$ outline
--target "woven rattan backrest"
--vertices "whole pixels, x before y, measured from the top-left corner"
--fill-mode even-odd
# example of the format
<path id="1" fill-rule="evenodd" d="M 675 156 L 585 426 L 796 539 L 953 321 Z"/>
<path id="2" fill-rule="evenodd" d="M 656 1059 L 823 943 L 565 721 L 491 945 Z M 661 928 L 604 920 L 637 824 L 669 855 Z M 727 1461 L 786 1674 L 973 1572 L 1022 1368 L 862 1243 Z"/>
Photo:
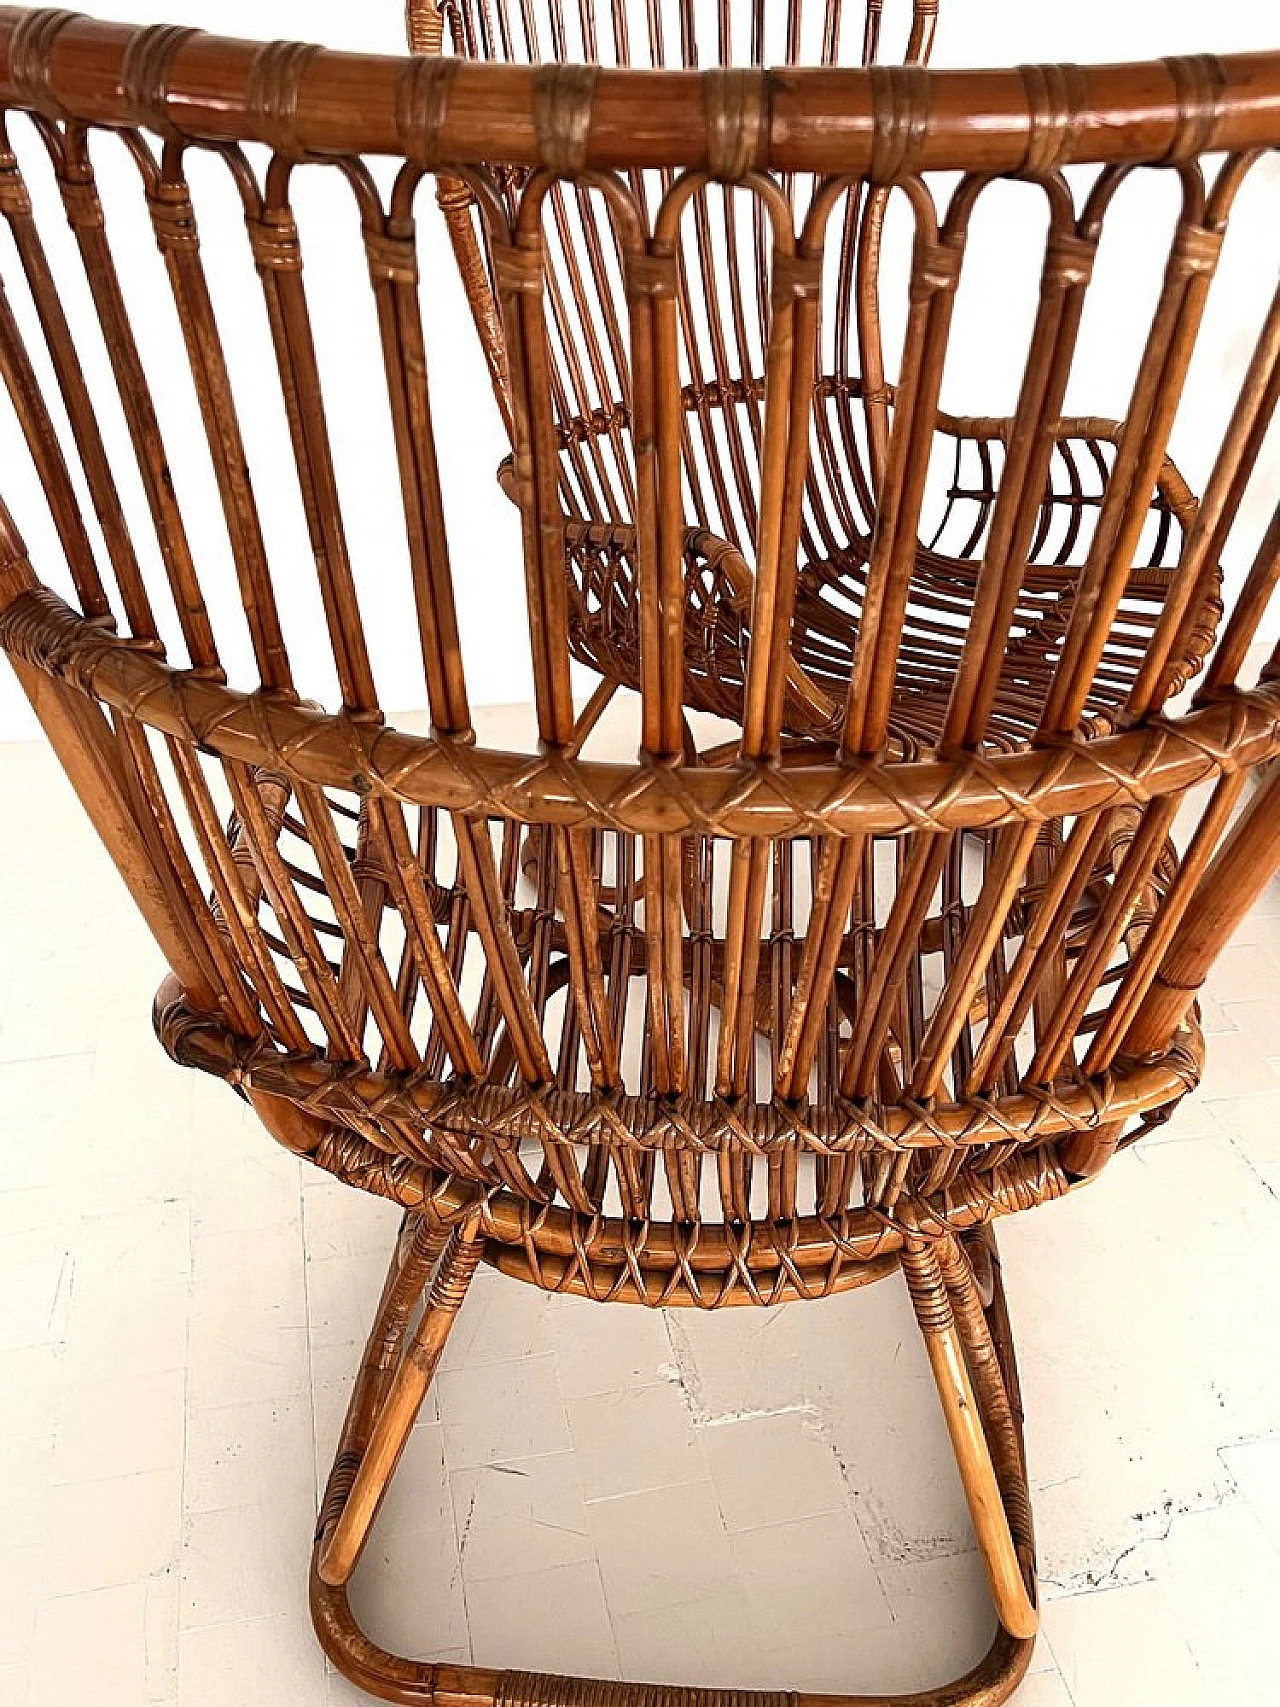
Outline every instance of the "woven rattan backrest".
<path id="1" fill-rule="evenodd" d="M 799 230 L 816 185 L 811 173 L 787 173 L 772 186 L 777 206 L 748 186 L 716 180 L 684 186 L 680 215 L 667 214 L 676 253 L 677 360 L 687 421 L 682 437 L 686 516 L 737 551 L 755 552 L 759 518 L 764 362 L 777 264 L 776 216 L 785 201 L 787 226 Z M 460 0 L 446 8 L 446 34 L 455 52 L 476 59 L 532 64 L 554 61 L 655 68 L 874 64 L 880 56 L 884 8 L 828 4 L 806 12 L 796 4 L 648 5 L 577 5 Z M 623 257 L 609 208 L 591 186 L 552 186 L 543 230 L 548 249 L 547 307 L 559 428 L 566 435 L 565 500 L 574 515 L 595 521 L 634 523 L 634 470 L 629 434 L 630 383 Z M 811 546 L 826 522 L 832 485 L 845 499 L 845 524 L 869 535 L 874 501 L 873 469 L 882 470 L 888 430 L 877 294 L 880 243 L 889 190 L 857 178 L 839 192 L 824 217 L 830 303 L 820 328 L 820 410 L 831 414 L 826 460 L 812 466 L 809 477 L 826 489 L 804 503 L 802 527 Z M 913 64 L 927 61 L 937 19 L 937 0 L 894 9 L 910 23 L 893 44 Z M 650 230 L 672 183 L 671 172 L 632 171 L 627 185 Z M 714 86 L 726 148 L 741 119 L 733 76 Z M 481 284 L 478 320 L 483 337 L 496 329 L 500 318 Z M 427 42 L 431 3 L 411 8 L 411 36 Z M 456 233 L 464 216 L 456 205 L 448 209 Z M 502 365 L 500 332 L 494 367 Z"/>
<path id="2" fill-rule="evenodd" d="M 1233 201 L 1280 133 L 1280 63 L 1272 57 L 961 76 L 902 66 L 873 70 L 639 72 L 348 56 L 0 9 L 1 202 L 22 312 L 0 302 L 0 359 L 75 602 L 58 599 L 4 517 L 0 638 L 178 978 L 165 1035 L 219 1027 L 230 1070 L 257 1091 L 306 1084 L 309 1111 L 484 1189 L 593 1216 L 787 1220 L 943 1190 L 1023 1190 L 1006 1161 L 1045 1137 L 1086 1125 L 1111 1147 L 1128 1119 L 1172 1102 L 1196 1074 L 1191 992 L 1280 854 L 1280 786 L 1270 781 L 1239 816 L 1249 771 L 1278 750 L 1274 672 L 1239 683 L 1280 567 L 1280 523 L 1235 553 L 1235 592 L 1220 630 L 1220 565 L 1280 389 L 1280 306 L 1265 316 L 1198 504 L 1167 460 L 1168 437 Z M 519 504 L 536 709 L 524 752 L 478 746 L 457 621 L 457 579 L 437 452 L 451 403 L 431 390 L 442 267 L 416 225 L 436 170 L 443 200 L 483 223 L 492 278 L 501 337 L 490 346 L 516 449 L 503 480 Z M 322 289 L 294 205 L 315 174 L 346 186 L 346 242 L 363 250 L 431 735 L 385 725 L 368 615 L 387 583 L 352 554 L 313 304 Z M 272 550 L 253 483 L 252 427 L 237 403 L 218 282 L 229 257 L 203 243 L 195 178 L 212 171 L 239 196 L 290 445 L 290 495 L 305 525 L 340 705 L 297 674 L 287 635 L 303 567 Z M 945 423 L 937 403 L 974 207 L 1002 177 L 1031 181 L 1045 234 L 1034 326 L 1012 420 Z M 1168 175 L 1181 201 L 1124 426 L 1060 418 L 1094 252 L 1124 182 L 1140 166 Z M 871 192 L 893 190 L 915 222 L 893 396 L 859 393 L 855 233 Z M 171 372 L 148 370 L 130 305 L 125 215 L 97 189 L 106 144 L 125 151 L 157 239 L 184 355 Z M 202 425 L 229 560 L 253 666 L 230 669 L 228 605 L 208 590 L 208 543 L 173 485 L 162 403 L 181 388 Z M 571 651 L 639 692 L 639 756 L 593 759 L 574 697 Z M 979 449 L 959 548 L 922 542 L 920 514 L 938 431 Z M 1161 709 L 1213 647 L 1195 710 L 1173 719 Z M 715 315 L 699 321 L 681 252 L 715 280 Z M 732 740 L 700 753 L 696 709 L 732 715 Z M 96 321 L 104 361 L 91 365 L 72 310 Z M 74 240 L 53 239 L 57 190 Z M 1092 162 L 1083 190 L 1062 169 Z"/>
<path id="3" fill-rule="evenodd" d="M 1055 325 L 1063 329 L 1053 373 L 1033 374 L 1025 349 L 1013 358 L 1039 390 L 1040 443 L 1020 445 L 1004 477 L 1012 420 L 953 419 L 937 407 L 965 248 L 997 187 L 973 174 L 955 195 L 901 169 L 913 104 L 926 111 L 928 84 L 912 69 L 931 49 L 937 7 L 896 8 L 908 68 L 880 67 L 872 74 L 888 123 L 870 173 L 843 177 L 794 170 L 752 181 L 745 160 L 757 121 L 738 70 L 713 71 L 703 82 L 708 135 L 725 155 L 722 171 L 695 178 L 650 169 L 626 174 L 628 214 L 652 240 L 643 289 L 675 300 L 668 356 L 679 382 L 676 414 L 686 578 L 695 582 L 686 615 L 687 704 L 742 719 L 751 567 L 773 544 L 762 536 L 766 374 L 775 298 L 808 299 L 800 317 L 813 370 L 807 463 L 789 517 L 803 574 L 782 718 L 784 732 L 837 735 L 852 662 L 848 645 L 867 600 L 868 558 L 888 462 L 895 383 L 923 376 L 926 394 L 899 446 L 915 517 L 896 547 L 904 601 L 892 677 L 882 669 L 870 728 L 856 744 L 875 751 L 896 685 L 898 746 L 943 739 L 1026 738 L 1065 709 L 1048 703 L 1044 646 L 1058 644 L 1073 612 L 1075 570 L 1108 552 L 1119 507 L 1129 505 L 1121 556 L 1154 572 L 1131 580 L 1120 599 L 1127 619 L 1151 625 L 1195 505 L 1175 466 L 1160 457 L 1130 504 L 1125 482 L 1114 488 L 1106 530 L 1093 525 L 1115 456 L 1120 420 L 1059 421 L 1088 282 L 1109 206 L 1127 176 L 1116 172 L 1074 196 L 1054 173 L 1028 173 L 1042 188 L 1021 205 L 1022 226 L 1047 225 L 1040 319 L 1026 348 L 1046 358 Z M 628 295 L 639 276 L 615 201 L 587 174 L 567 172 L 530 193 L 523 218 L 544 259 L 543 313 L 551 413 L 562 445 L 558 471 L 577 595 L 569 610 L 571 650 L 585 663 L 639 688 L 634 529 L 638 520 Z M 447 27 L 460 54 L 525 62 L 589 58 L 606 66 L 744 63 L 873 63 L 881 47 L 882 8 L 803 11 L 793 5 L 565 7 L 500 4 L 449 7 Z M 510 269 L 479 261 L 488 233 L 458 179 L 441 196 L 507 415 L 507 353 L 491 281 Z M 1075 669 L 1082 692 L 1071 716 L 1111 723 L 1138 671 L 1133 644 L 1101 626 L 1101 666 Z M 1014 607 L 961 643 L 973 603 L 951 560 L 978 561 L 990 547 L 1012 564 L 1028 555 L 1038 571 L 1006 589 Z M 886 374 L 880 269 L 886 211 L 897 202 L 917 248 L 903 296 L 899 359 Z M 1202 660 L 1218 613 L 1205 584 L 1191 600 L 1163 686 L 1176 691 Z M 535 79 L 547 114 L 588 101 L 594 73 L 543 64 Z M 953 465 L 945 504 L 921 507 L 927 464 L 940 448 Z M 1025 655 L 1007 664 L 1004 689 L 989 638 L 1004 630 Z M 523 173 L 500 179 L 506 219 L 515 226 Z M 705 643 L 709 607 L 719 608 L 718 646 Z M 1199 215 L 1188 203 L 1183 226 L 1193 231 Z M 986 251 L 972 270 L 1003 263 Z M 743 608 L 735 630 L 723 607 Z"/>

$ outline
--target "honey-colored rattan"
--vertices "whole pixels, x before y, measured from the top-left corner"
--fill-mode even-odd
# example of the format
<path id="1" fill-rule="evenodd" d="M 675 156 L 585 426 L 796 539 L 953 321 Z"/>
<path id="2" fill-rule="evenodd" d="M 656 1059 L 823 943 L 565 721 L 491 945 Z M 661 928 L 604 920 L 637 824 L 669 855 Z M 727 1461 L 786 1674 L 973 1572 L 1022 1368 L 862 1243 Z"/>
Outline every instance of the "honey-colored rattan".
<path id="1" fill-rule="evenodd" d="M 1026 1669 L 1036 1625 L 1033 1543 L 1015 1369 L 992 1226 L 1091 1178 L 1195 1085 L 1203 1056 L 1194 993 L 1280 856 L 1280 668 L 1241 678 L 1280 571 L 1280 510 L 1253 556 L 1232 535 L 1280 390 L 1280 296 L 1263 322 L 1199 494 L 1169 458 L 1170 436 L 1234 202 L 1280 133 L 1280 55 L 961 74 L 926 70 L 937 4 L 906 5 L 903 63 L 881 63 L 881 0 L 860 10 L 727 0 L 705 19 L 688 7 L 413 0 L 404 60 L 0 8 L 0 203 L 17 269 L 0 298 L 0 365 L 39 483 L 66 597 L 0 512 L 0 642 L 170 966 L 155 1024 L 173 1058 L 226 1078 L 290 1150 L 406 1212 L 319 1521 L 311 1594 L 320 1639 L 353 1680 L 396 1702 L 724 1707 L 785 1697 L 528 1676 L 396 1659 L 358 1631 L 345 1589 L 476 1265 L 602 1302 L 709 1308 L 819 1299 L 901 1270 L 924 1336 L 1001 1621 L 991 1652 L 965 1679 L 912 1700 L 994 1705 Z M 432 391 L 442 266 L 415 221 L 437 201 L 510 448 L 496 485 L 519 509 L 535 702 L 522 751 L 478 741 L 459 626 L 438 448 L 451 400 Z M 369 614 L 380 585 L 348 543 L 348 519 L 298 185 L 344 185 L 376 324 L 430 733 L 396 730 L 384 718 Z M 938 403 L 975 211 L 1008 178 L 1035 199 L 1041 274 L 1014 414 L 953 418 Z M 1176 182 L 1179 207 L 1124 418 L 1064 414 L 1097 249 L 1136 173 Z M 210 243 L 193 184 L 216 172 L 240 199 L 312 563 L 280 554 L 263 522 Z M 132 312 L 118 188 L 101 195 L 96 161 L 115 132 L 162 255 L 186 365 L 157 373 Z M 209 594 L 209 542 L 173 479 L 163 401 L 180 389 L 199 418 L 253 668 L 235 666 L 226 603 Z M 337 697 L 297 673 L 287 634 L 301 574 L 318 591 Z M 897 207 L 913 226 L 900 355 L 886 355 L 885 222 Z M 636 757 L 600 745 L 623 704 L 636 708 Z M 84 364 L 81 313 L 95 320 L 104 362 Z M 584 706 L 570 663 L 598 684 Z"/>

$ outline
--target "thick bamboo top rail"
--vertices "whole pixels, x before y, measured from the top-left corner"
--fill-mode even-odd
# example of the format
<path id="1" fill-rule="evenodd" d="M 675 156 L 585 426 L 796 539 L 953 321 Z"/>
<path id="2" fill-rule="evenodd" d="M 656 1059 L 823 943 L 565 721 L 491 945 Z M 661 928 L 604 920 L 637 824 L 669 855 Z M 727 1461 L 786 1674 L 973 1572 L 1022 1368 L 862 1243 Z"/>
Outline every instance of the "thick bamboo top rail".
<path id="1" fill-rule="evenodd" d="M 1178 58 L 1142 64 L 933 71 L 914 66 L 676 71 L 572 67 L 503 65 L 312 50 L 286 55 L 281 43 L 264 44 L 160 26 L 140 29 L 66 13 L 0 8 L 0 105 L 29 106 L 99 125 L 138 125 L 216 141 L 255 139 L 291 153 L 402 153 L 428 166 L 491 159 L 514 165 L 586 168 L 723 168 L 730 159 L 759 169 L 846 172 L 889 183 L 926 169 L 1046 173 L 1071 163 L 1176 161 L 1209 151 L 1246 149 L 1280 142 L 1280 52 Z M 289 65 L 285 76 L 266 75 L 269 55 Z"/>

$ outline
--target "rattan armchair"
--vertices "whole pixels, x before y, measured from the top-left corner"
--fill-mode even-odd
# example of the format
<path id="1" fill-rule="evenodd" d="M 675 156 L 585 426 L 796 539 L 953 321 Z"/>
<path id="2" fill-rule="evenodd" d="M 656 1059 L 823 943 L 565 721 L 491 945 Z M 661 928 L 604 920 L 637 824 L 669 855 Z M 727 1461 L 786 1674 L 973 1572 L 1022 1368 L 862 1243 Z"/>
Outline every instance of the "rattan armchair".
<path id="1" fill-rule="evenodd" d="M 1233 200 L 1280 132 L 1280 56 L 960 74 L 924 70 L 936 4 L 916 4 L 905 64 L 878 66 L 879 0 L 850 46 L 832 4 L 816 37 L 794 11 L 722 8 L 713 61 L 736 31 L 757 63 L 780 26 L 778 68 L 667 69 L 659 9 L 591 8 L 450 4 L 411 12 L 412 59 L 392 60 L 0 8 L 0 202 L 17 267 L 0 302 L 0 363 L 46 503 L 37 525 L 65 561 L 66 599 L 0 511 L 0 638 L 72 782 L 172 968 L 154 1015 L 170 1055 L 236 1086 L 289 1150 L 406 1212 L 318 1521 L 311 1598 L 320 1641 L 346 1675 L 389 1701 L 523 1704 L 780 1702 L 788 1698 L 493 1672 L 394 1658 L 359 1632 L 345 1590 L 477 1265 L 602 1303 L 706 1309 L 820 1299 L 900 1272 L 910 1290 L 989 1576 L 1000 1627 L 987 1658 L 921 1703 L 999 1703 L 1018 1685 L 1036 1633 L 1034 1554 L 1018 1390 L 993 1224 L 1085 1183 L 1195 1085 L 1203 1055 L 1194 992 L 1280 859 L 1280 770 L 1250 780 L 1280 749 L 1280 668 L 1241 678 L 1280 571 L 1280 510 L 1254 553 L 1231 537 L 1280 389 L 1280 296 L 1264 320 L 1198 499 L 1167 449 Z M 430 392 L 438 258 L 423 268 L 414 214 L 438 197 L 512 448 L 499 482 L 519 507 L 536 703 L 524 752 L 487 749 L 475 740 L 437 448 L 449 401 Z M 387 724 L 368 635 L 380 584 L 350 549 L 295 188 L 319 173 L 350 190 L 347 241 L 364 248 L 431 732 Z M 202 239 L 195 159 L 241 198 L 338 698 L 297 675 L 288 634 L 301 567 L 268 547 L 212 278 L 226 258 Z M 971 217 L 992 185 L 1011 177 L 1041 197 L 1040 283 L 1013 417 L 953 420 L 938 405 Z M 1063 418 L 1094 256 L 1122 184 L 1140 169 L 1176 178 L 1181 204 L 1124 420 Z M 158 241 L 187 360 L 180 372 L 149 369 L 130 304 L 123 209 L 97 183 L 104 133 L 116 132 Z M 183 387 L 202 423 L 236 600 L 210 596 L 210 546 L 172 479 L 160 391 Z M 900 360 L 885 357 L 880 243 L 894 197 L 914 224 Z M 637 700 L 637 759 L 592 756 L 592 731 L 610 698 Z M 954 462 L 940 526 L 921 522 L 939 444 Z M 71 302 L 97 319 L 106 367 L 85 366 Z M 692 11 L 669 30 L 671 57 L 695 57 Z M 571 657 L 599 677 L 584 711 L 574 697 Z M 53 242 L 55 183 L 74 242 Z M 240 620 L 253 662 L 234 662 Z"/>

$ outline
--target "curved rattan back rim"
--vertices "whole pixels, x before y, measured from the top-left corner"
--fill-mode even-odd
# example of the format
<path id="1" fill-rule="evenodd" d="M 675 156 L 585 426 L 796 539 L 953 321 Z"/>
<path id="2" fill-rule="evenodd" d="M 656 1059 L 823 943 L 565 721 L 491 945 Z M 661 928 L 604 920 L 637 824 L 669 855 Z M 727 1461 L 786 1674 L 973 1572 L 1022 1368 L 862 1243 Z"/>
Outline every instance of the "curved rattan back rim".
<path id="1" fill-rule="evenodd" d="M 160 53 L 156 33 L 76 15 L 0 7 L 0 104 L 107 126 L 141 126 L 210 141 L 256 140 L 293 153 L 402 153 L 426 166 L 487 160 L 522 166 L 564 166 L 566 134 L 574 137 L 574 168 L 714 168 L 732 157 L 758 169 L 851 173 L 892 182 L 925 169 L 1047 173 L 1070 163 L 1175 162 L 1215 150 L 1237 150 L 1280 143 L 1280 52 L 1183 58 L 1132 64 L 925 72 L 921 67 L 747 69 L 735 73 L 729 106 L 722 72 L 600 68 L 592 79 L 566 79 L 562 98 L 548 99 L 546 68 L 324 51 L 293 55 L 287 80 L 264 75 L 265 54 L 281 60 L 284 47 L 193 32 L 171 34 Z M 735 123 L 750 130 L 741 147 L 725 131 Z"/>
<path id="2" fill-rule="evenodd" d="M 375 719 L 329 714 L 277 693 L 243 693 L 196 673 L 177 670 L 72 612 L 53 592 L 30 583 L 0 614 L 0 647 L 48 674 L 67 680 L 127 716 L 201 750 L 321 786 L 520 821 L 664 834 L 697 832 L 732 838 L 941 832 L 1074 815 L 1120 801 L 1136 806 L 1266 761 L 1280 752 L 1280 680 L 1264 680 L 1254 691 L 1224 690 L 1208 704 L 1178 719 L 1155 718 L 1114 735 L 1008 752 L 889 764 L 871 758 L 784 768 L 748 759 L 725 768 L 586 760 L 553 751 L 524 755 L 399 731 Z"/>

